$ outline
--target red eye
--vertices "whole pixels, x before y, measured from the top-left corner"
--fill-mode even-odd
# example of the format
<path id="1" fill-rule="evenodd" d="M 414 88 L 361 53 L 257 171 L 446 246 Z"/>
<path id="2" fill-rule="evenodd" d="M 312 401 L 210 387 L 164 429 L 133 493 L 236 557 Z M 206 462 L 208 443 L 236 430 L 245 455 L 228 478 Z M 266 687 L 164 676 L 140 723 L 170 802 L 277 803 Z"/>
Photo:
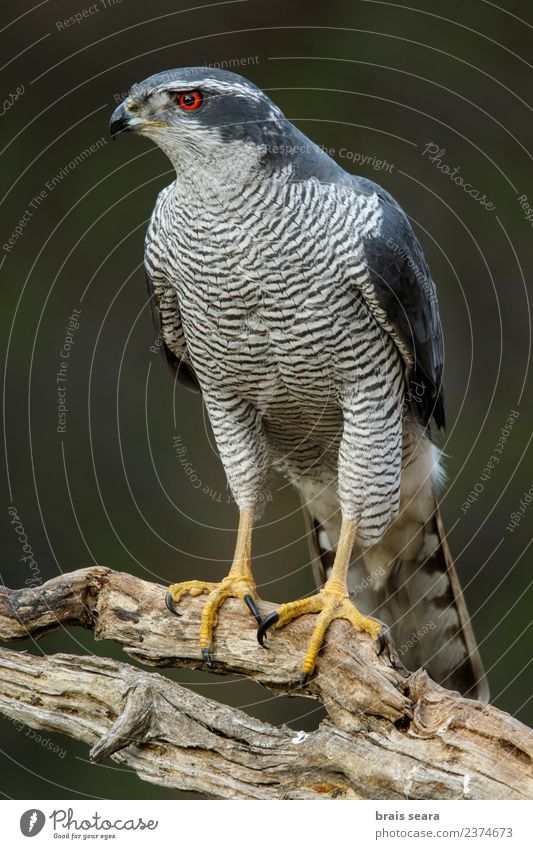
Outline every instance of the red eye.
<path id="1" fill-rule="evenodd" d="M 189 92 L 182 92 L 177 97 L 177 102 L 180 107 L 186 110 L 193 110 L 198 108 L 202 102 L 202 94 L 198 91 L 191 91 Z"/>

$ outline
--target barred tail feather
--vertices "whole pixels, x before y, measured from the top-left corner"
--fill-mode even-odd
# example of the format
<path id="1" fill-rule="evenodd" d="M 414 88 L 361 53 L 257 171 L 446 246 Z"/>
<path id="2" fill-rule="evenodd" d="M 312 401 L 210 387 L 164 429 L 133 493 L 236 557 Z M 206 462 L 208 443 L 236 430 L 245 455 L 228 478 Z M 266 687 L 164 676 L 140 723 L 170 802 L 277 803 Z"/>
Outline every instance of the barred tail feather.
<path id="1" fill-rule="evenodd" d="M 437 506 L 433 515 L 423 527 L 424 542 L 419 556 L 412 561 L 397 559 L 381 589 L 375 593 L 375 615 L 387 622 L 391 628 L 395 644 L 406 667 L 410 669 L 424 667 L 432 678 L 448 689 L 457 690 L 466 697 L 488 701 L 489 693 L 483 667 L 458 577 L 445 535 L 439 510 Z"/>

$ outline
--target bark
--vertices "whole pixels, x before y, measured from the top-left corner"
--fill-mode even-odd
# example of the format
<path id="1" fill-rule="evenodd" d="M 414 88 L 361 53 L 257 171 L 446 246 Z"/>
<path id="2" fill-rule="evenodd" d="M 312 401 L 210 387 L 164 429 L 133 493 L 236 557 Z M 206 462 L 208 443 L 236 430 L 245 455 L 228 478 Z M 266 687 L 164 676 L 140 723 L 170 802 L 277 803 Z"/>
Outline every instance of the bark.
<path id="1" fill-rule="evenodd" d="M 333 623 L 315 675 L 304 691 L 298 684 L 301 661 L 314 617 L 303 617 L 282 630 L 269 632 L 269 651 L 257 646 L 254 621 L 238 601 L 228 600 L 219 615 L 213 657 L 215 673 L 242 673 L 278 693 L 322 700 L 329 715 L 317 731 L 307 734 L 262 723 L 237 710 L 205 698 L 159 675 L 108 659 L 60 654 L 43 657 L 1 649 L 0 711 L 9 717 L 48 732 L 57 731 L 89 744 L 95 762 L 110 757 L 133 768 L 143 780 L 216 798 L 279 799 L 341 798 L 424 799 L 533 799 L 533 732 L 504 712 L 445 690 L 430 680 L 423 669 L 411 674 L 377 654 L 368 635 L 356 635 L 346 623 Z M 164 605 L 165 588 L 110 569 L 91 567 L 55 578 L 38 588 L 15 590 L 0 587 L 0 639 L 7 642 L 42 637 L 58 628 L 75 625 L 92 629 L 95 639 L 115 640 L 134 659 L 155 666 L 203 667 L 197 643 L 202 598 L 185 597 L 180 603 L 181 618 L 172 617 Z M 262 602 L 261 611 L 266 614 L 274 606 Z"/>

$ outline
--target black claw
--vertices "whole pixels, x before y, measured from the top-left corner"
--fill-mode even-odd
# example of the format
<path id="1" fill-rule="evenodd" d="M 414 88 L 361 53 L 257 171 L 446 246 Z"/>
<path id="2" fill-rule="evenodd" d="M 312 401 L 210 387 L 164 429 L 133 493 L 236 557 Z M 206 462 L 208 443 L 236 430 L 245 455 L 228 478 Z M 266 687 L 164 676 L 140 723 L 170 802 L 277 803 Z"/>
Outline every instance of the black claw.
<path id="1" fill-rule="evenodd" d="M 382 626 L 377 638 L 377 655 L 379 656 L 383 654 L 386 649 L 390 661 L 396 654 L 390 631 L 387 625 L 381 622 Z"/>
<path id="2" fill-rule="evenodd" d="M 262 647 L 266 648 L 264 641 L 264 637 L 267 630 L 279 620 L 279 616 L 278 611 L 274 610 L 263 619 L 260 624 L 257 633 L 257 638 L 259 643 Z"/>
<path id="3" fill-rule="evenodd" d="M 165 598 L 165 603 L 170 612 L 171 612 L 178 617 L 182 617 L 182 614 L 178 612 L 174 606 L 174 601 L 171 593 L 167 591 Z"/>
<path id="4" fill-rule="evenodd" d="M 396 650 L 388 627 L 384 623 L 377 637 L 377 655 L 380 656 L 386 650 L 389 661 L 393 667 L 401 671 L 406 671 L 404 666 L 402 663 Z"/>
<path id="5" fill-rule="evenodd" d="M 208 649 L 203 649 L 201 650 L 202 654 L 202 657 L 206 665 L 211 669 L 213 668 L 213 665 L 210 653 Z"/>
<path id="6" fill-rule="evenodd" d="M 260 627 L 262 623 L 262 618 L 260 614 L 253 598 L 250 594 L 243 595 L 243 599 L 249 609 L 255 618 Z"/>
<path id="7" fill-rule="evenodd" d="M 308 673 L 305 672 L 301 674 L 300 679 L 300 683 L 301 687 L 305 687 L 309 681 L 309 677 L 310 677 Z"/>
<path id="8" fill-rule="evenodd" d="M 383 623 L 377 638 L 377 645 L 376 650 L 378 656 L 382 655 L 386 650 L 389 661 L 392 667 L 402 672 L 408 672 L 401 661 L 395 647 L 388 627 Z"/>

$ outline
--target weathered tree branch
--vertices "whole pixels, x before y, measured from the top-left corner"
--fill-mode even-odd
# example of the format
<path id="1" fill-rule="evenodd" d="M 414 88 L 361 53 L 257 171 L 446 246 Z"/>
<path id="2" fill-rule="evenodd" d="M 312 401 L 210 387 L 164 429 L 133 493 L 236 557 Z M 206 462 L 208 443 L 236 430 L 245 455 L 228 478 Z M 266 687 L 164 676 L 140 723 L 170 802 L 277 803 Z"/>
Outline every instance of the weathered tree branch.
<path id="1" fill-rule="evenodd" d="M 313 620 L 304 616 L 283 630 L 269 632 L 270 652 L 257 646 L 254 623 L 237 601 L 229 600 L 220 614 L 213 655 L 216 672 L 240 672 L 277 692 L 321 699 L 329 715 L 316 732 L 305 734 L 264 724 L 233 708 L 213 702 L 158 675 L 107 659 L 59 654 L 43 658 L 1 649 L 0 712 L 33 727 L 61 732 L 92 745 L 91 758 L 97 762 L 109 756 L 135 769 L 142 779 L 219 798 L 434 798 L 510 799 L 533 798 L 533 731 L 494 707 L 463 699 L 433 683 L 422 670 L 410 675 L 377 657 L 370 639 L 338 621 L 333 624 L 315 676 L 304 692 L 297 685 L 300 663 Z M 7 641 L 41 637 L 61 627 L 76 625 L 92 629 L 96 639 L 114 639 L 135 659 L 152 665 L 202 667 L 197 641 L 202 598 L 185 597 L 180 603 L 181 619 L 170 616 L 164 605 L 164 588 L 109 569 L 94 566 L 56 578 L 37 589 L 11 590 L 0 587 L 0 639 Z M 263 613 L 273 606 L 263 603 Z"/>

